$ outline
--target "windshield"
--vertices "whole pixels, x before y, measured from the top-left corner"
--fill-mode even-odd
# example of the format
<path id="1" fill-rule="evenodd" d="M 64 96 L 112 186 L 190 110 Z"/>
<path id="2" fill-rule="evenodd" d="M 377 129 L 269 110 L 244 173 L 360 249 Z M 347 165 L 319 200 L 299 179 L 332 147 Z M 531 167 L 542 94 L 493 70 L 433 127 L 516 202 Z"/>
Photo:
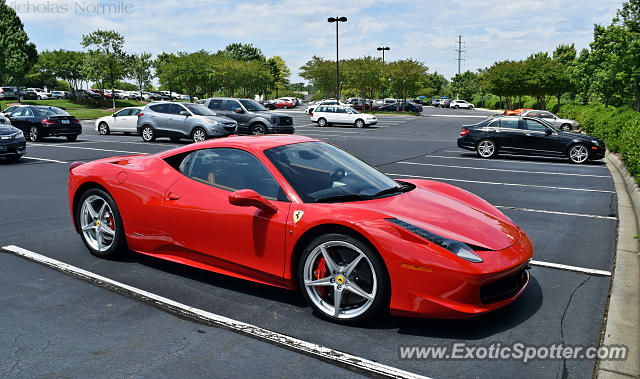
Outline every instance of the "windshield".
<path id="1" fill-rule="evenodd" d="M 408 185 L 404 186 L 389 178 L 370 166 L 351 155 L 331 145 L 320 142 L 307 142 L 281 146 L 264 151 L 267 157 L 281 173 L 294 189 L 304 202 L 338 202 L 345 201 L 366 200 L 393 194 L 414 188 Z"/>
<path id="2" fill-rule="evenodd" d="M 195 115 L 206 116 L 215 116 L 216 114 L 207 108 L 199 104 L 197 104 L 183 103 L 184 106 Z"/>
<path id="3" fill-rule="evenodd" d="M 552 124 L 544 119 L 540 118 L 536 118 L 536 120 L 542 122 L 544 125 L 553 130 L 556 132 L 560 132 L 560 130 L 558 129 Z"/>
<path id="4" fill-rule="evenodd" d="M 63 110 L 59 108 L 55 107 L 48 107 L 46 108 L 34 108 L 34 109 L 39 116 L 70 116 L 70 114 Z"/>
<path id="5" fill-rule="evenodd" d="M 358 114 L 361 113 L 356 110 L 352 108 L 347 108 L 349 112 L 353 113 L 354 114 Z"/>
<path id="6" fill-rule="evenodd" d="M 246 109 L 248 111 L 267 111 L 267 109 L 257 102 L 253 100 L 243 99 L 241 99 L 240 102 Z"/>

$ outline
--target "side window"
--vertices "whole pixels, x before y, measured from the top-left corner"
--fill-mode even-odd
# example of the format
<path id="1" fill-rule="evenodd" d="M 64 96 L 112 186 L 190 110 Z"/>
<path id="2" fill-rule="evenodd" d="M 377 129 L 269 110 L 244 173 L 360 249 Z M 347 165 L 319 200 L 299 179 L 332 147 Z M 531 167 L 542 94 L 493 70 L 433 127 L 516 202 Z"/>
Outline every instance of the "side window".
<path id="1" fill-rule="evenodd" d="M 319 112 L 326 112 L 326 107 L 322 106 L 319 107 L 314 111 Z"/>
<path id="2" fill-rule="evenodd" d="M 34 115 L 33 111 L 32 110 L 28 108 L 24 108 L 22 115 L 22 116 L 33 117 Z"/>
<path id="3" fill-rule="evenodd" d="M 343 113 L 341 114 L 347 113 L 347 110 L 345 108 L 339 107 L 337 107 L 335 108 L 337 112 L 335 113 Z"/>
<path id="4" fill-rule="evenodd" d="M 169 109 L 168 113 L 176 115 L 178 115 L 181 113 L 179 112 L 185 111 L 186 113 L 186 109 L 182 106 L 177 104 L 169 104 Z"/>
<path id="5" fill-rule="evenodd" d="M 495 120 L 491 121 L 491 123 L 487 126 L 491 128 L 496 128 L 500 127 L 500 120 L 498 119 L 499 120 Z"/>
<path id="6" fill-rule="evenodd" d="M 130 114 L 130 109 L 123 109 L 116 113 L 116 117 L 127 116 Z"/>
<path id="7" fill-rule="evenodd" d="M 241 108 L 240 104 L 236 101 L 232 100 L 227 100 L 225 104 L 225 106 L 224 110 L 229 111 L 235 111 L 236 108 Z"/>
<path id="8" fill-rule="evenodd" d="M 209 101 L 208 108 L 215 110 L 220 110 L 222 107 L 222 100 L 218 99 L 214 99 Z"/>
<path id="9" fill-rule="evenodd" d="M 540 116 L 538 117 L 549 119 L 553 118 L 553 115 L 551 113 L 547 112 L 541 112 Z"/>
<path id="10" fill-rule="evenodd" d="M 162 113 L 168 113 L 169 104 L 163 103 L 159 104 L 157 104 L 149 106 L 150 109 L 155 112 Z"/>
<path id="11" fill-rule="evenodd" d="M 289 201 L 277 182 L 262 163 L 253 155 L 243 150 L 228 148 L 215 148 L 199 150 L 189 155 L 183 160 L 178 169 L 185 175 L 199 182 L 228 191 L 236 191 L 242 189 L 251 189 L 270 200 Z"/>
<path id="12" fill-rule="evenodd" d="M 546 127 L 544 125 L 537 121 L 529 119 L 525 119 L 525 126 L 526 130 L 541 132 L 545 132 L 546 131 Z"/>
<path id="13" fill-rule="evenodd" d="M 18 108 L 10 114 L 11 117 L 15 117 L 22 116 L 24 111 L 24 108 Z"/>
<path id="14" fill-rule="evenodd" d="M 129 116 L 137 116 L 141 111 L 140 109 L 132 108 L 131 108 L 129 112 Z"/>
<path id="15" fill-rule="evenodd" d="M 509 118 L 505 118 L 501 119 L 500 124 L 501 128 L 514 129 L 518 129 L 519 118 L 513 117 L 507 117 Z"/>

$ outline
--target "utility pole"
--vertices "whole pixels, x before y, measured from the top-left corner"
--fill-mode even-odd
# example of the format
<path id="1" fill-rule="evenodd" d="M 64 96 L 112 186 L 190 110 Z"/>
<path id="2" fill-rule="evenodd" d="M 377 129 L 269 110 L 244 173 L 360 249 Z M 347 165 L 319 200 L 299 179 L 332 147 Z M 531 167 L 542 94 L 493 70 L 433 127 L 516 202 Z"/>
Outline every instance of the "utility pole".
<path id="1" fill-rule="evenodd" d="M 340 101 L 340 90 L 339 69 L 339 58 L 338 41 L 339 43 L 338 36 L 338 30 L 339 32 L 338 26 L 340 22 L 346 22 L 348 17 L 331 17 L 326 20 L 330 23 L 336 22 L 336 82 L 337 86 L 336 87 L 336 100 Z"/>
<path id="2" fill-rule="evenodd" d="M 462 50 L 462 43 L 463 45 L 462 39 L 462 35 L 459 35 L 458 38 L 457 45 L 458 43 L 458 48 L 455 50 L 458 54 L 458 59 L 457 57 L 458 65 L 458 74 L 462 73 L 461 72 L 461 61 L 465 59 L 462 58 L 462 53 L 465 52 L 466 52 L 466 50 Z"/>

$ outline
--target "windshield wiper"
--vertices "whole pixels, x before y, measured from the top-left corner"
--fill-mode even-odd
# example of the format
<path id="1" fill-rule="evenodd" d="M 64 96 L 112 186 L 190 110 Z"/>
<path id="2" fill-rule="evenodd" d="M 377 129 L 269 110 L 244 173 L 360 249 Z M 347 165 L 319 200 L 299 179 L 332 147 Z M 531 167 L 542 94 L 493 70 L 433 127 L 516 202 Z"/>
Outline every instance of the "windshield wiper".
<path id="1" fill-rule="evenodd" d="M 410 187 L 406 185 L 399 185 L 401 186 L 396 186 L 388 188 L 384 190 L 382 190 L 373 195 L 372 197 L 375 198 L 382 196 L 399 192 L 406 192 Z"/>
<path id="2" fill-rule="evenodd" d="M 340 195 L 330 196 L 318 198 L 314 200 L 315 203 L 342 202 L 362 200 L 370 200 L 374 198 L 373 196 L 364 195 L 358 194 L 344 194 Z"/>

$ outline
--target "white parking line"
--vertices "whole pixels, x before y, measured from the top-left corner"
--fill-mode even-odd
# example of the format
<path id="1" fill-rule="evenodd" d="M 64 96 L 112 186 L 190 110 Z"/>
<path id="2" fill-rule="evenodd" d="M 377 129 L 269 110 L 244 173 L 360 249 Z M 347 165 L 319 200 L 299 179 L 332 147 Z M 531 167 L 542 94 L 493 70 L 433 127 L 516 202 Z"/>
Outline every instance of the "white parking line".
<path id="1" fill-rule="evenodd" d="M 172 147 L 185 146 L 181 144 L 165 143 L 161 143 L 153 144 L 146 142 L 125 141 L 115 140 L 88 140 L 86 141 L 82 141 L 76 142 L 73 144 L 84 143 L 111 143 L 132 144 L 148 146 L 165 146 Z M 66 146 L 68 145 L 63 145 Z"/>
<path id="2" fill-rule="evenodd" d="M 611 272 L 603 270 L 585 268 L 581 267 L 548 262 L 532 260 L 530 262 L 531 265 L 543 267 L 577 272 L 584 273 L 596 276 L 611 276 Z"/>
<path id="3" fill-rule="evenodd" d="M 70 162 L 68 162 L 57 160 L 49 159 L 33 157 L 29 156 L 26 156 L 21 158 L 22 160 L 26 159 L 42 161 L 56 163 L 60 163 L 65 164 Z"/>
<path id="4" fill-rule="evenodd" d="M 429 114 L 424 116 L 429 117 L 442 117 L 461 118 L 486 118 L 489 116 L 487 115 L 453 115 L 435 114 Z"/>
<path id="5" fill-rule="evenodd" d="M 595 218 L 600 219 L 604 219 L 617 220 L 617 217 L 611 216 L 605 216 L 586 214 L 566 212 L 562 212 L 536 209 L 515 207 L 511 206 L 507 206 L 495 205 L 496 208 L 503 209 L 519 211 L 528 212 L 542 213 L 560 215 L 582 217 Z"/>
<path id="6" fill-rule="evenodd" d="M 505 162 L 533 164 L 548 165 L 554 165 L 569 166 L 585 168 L 597 168 L 606 169 L 606 166 L 584 166 L 586 165 L 578 166 L 574 164 L 568 163 L 544 162 L 538 162 L 507 159 L 499 159 L 493 158 L 490 160 L 486 160 L 481 158 L 463 157 L 446 156 L 434 155 L 424 155 L 419 158 L 429 158 L 452 159 L 470 160 L 479 161 L 494 162 L 496 161 Z M 511 155 L 517 157 L 532 157 L 530 156 Z"/>
<path id="7" fill-rule="evenodd" d="M 615 191 L 602 190 L 592 189 L 576 188 L 562 187 L 539 185 L 529 184 L 509 183 L 495 182 L 481 181 L 460 179 L 449 178 L 435 177 L 424 176 L 410 175 L 390 173 L 385 173 L 385 175 L 397 176 L 415 178 L 449 181 L 463 182 L 472 183 L 494 185 L 514 186 L 521 187 L 529 187 L 549 189 L 563 190 L 578 191 L 587 192 L 610 193 L 615 193 Z"/>
<path id="8" fill-rule="evenodd" d="M 186 305 L 167 298 L 105 277 L 94 273 L 68 264 L 16 246 L 12 245 L 1 248 L 21 257 L 75 277 L 133 298 L 148 302 L 155 306 L 178 316 L 187 318 L 213 326 L 222 328 L 263 341 L 337 365 L 368 376 L 382 376 L 396 378 L 424 378 L 423 376 L 415 374 L 363 358 L 292 337 L 256 326 Z"/>
<path id="9" fill-rule="evenodd" d="M 494 171 L 509 172 L 517 173 L 538 174 L 569 176 L 592 177 L 607 178 L 610 176 L 604 175 L 596 175 L 573 173 L 563 173 L 551 172 L 535 171 L 521 170 L 503 169 L 493 168 L 477 167 L 465 166 L 449 165 L 426 163 L 400 161 L 402 162 L 394 162 L 399 164 L 418 165 L 427 166 L 442 167 L 463 169 L 482 170 Z"/>
<path id="10" fill-rule="evenodd" d="M 30 144 L 29 146 L 49 147 L 64 148 L 73 149 L 88 150 L 95 151 L 112 152 L 130 154 L 148 154 L 150 153 L 144 152 L 125 151 L 119 150 L 105 149 L 85 147 L 73 146 L 58 145 L 38 144 Z"/>

